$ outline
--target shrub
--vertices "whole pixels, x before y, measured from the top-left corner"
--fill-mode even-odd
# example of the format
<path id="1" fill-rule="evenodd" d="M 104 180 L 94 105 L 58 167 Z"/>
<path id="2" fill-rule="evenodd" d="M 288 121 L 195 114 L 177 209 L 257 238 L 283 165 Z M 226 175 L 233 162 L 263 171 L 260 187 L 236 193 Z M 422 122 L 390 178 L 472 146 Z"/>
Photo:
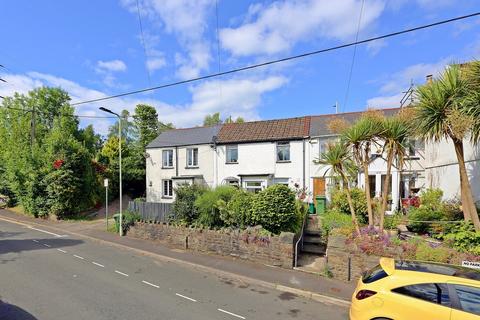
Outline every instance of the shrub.
<path id="1" fill-rule="evenodd" d="M 200 225 L 209 227 L 222 226 L 224 222 L 220 218 L 220 210 L 225 208 L 225 207 L 232 198 L 234 194 L 239 191 L 235 187 L 229 186 L 220 186 L 212 190 L 208 190 L 199 196 L 195 201 L 194 205 L 198 211 L 199 215 L 196 221 Z"/>
<path id="2" fill-rule="evenodd" d="M 397 214 L 390 215 L 386 215 L 384 221 L 384 228 L 388 230 L 395 230 L 402 220 L 402 216 L 401 215 L 396 213 Z"/>
<path id="3" fill-rule="evenodd" d="M 364 191 L 359 188 L 351 188 L 350 191 L 353 203 L 357 217 L 361 223 L 366 223 L 368 214 L 367 209 L 366 196 Z M 342 189 L 336 189 L 332 194 L 331 208 L 338 211 L 346 214 L 350 214 L 350 208 L 347 199 L 347 194 L 346 190 Z"/>
<path id="4" fill-rule="evenodd" d="M 421 192 L 420 197 L 420 206 L 423 206 L 433 210 L 440 211 L 444 210 L 443 209 L 443 201 L 442 203 L 443 191 L 440 189 L 426 189 Z"/>
<path id="5" fill-rule="evenodd" d="M 176 195 L 172 210 L 173 216 L 171 219 L 180 222 L 191 223 L 198 218 L 198 212 L 194 205 L 196 198 L 205 192 L 206 188 L 200 185 L 196 184 L 190 185 L 187 184 L 179 186 L 175 191 Z"/>
<path id="6" fill-rule="evenodd" d="M 450 250 L 444 247 L 433 247 L 429 244 L 425 242 L 421 242 L 417 247 L 415 257 L 416 260 L 446 263 L 448 262 L 451 254 Z"/>
<path id="7" fill-rule="evenodd" d="M 328 235 L 332 229 L 339 228 L 344 228 L 353 229 L 353 224 L 352 219 L 350 214 L 346 214 L 342 212 L 335 210 L 328 210 L 321 218 L 321 226 L 323 235 Z"/>
<path id="8" fill-rule="evenodd" d="M 463 252 L 480 255 L 480 232 L 476 232 L 472 224 L 470 223 L 464 222 L 459 225 L 452 228 L 452 232 L 444 236 L 445 241 L 458 251 Z"/>
<path id="9" fill-rule="evenodd" d="M 433 233 L 436 229 L 437 226 L 435 224 L 428 222 L 421 222 L 424 221 L 438 221 L 443 220 L 444 216 L 443 212 L 434 210 L 424 206 L 420 206 L 419 208 L 411 208 L 408 215 L 408 218 L 410 221 L 407 227 L 414 232 L 421 233 Z"/>
<path id="10" fill-rule="evenodd" d="M 282 231 L 293 231 L 296 219 L 296 215 L 295 194 L 291 189 L 284 185 L 276 184 L 278 185 L 273 185 L 260 192 L 254 196 L 252 206 L 252 223 L 262 225 L 267 230 L 273 233 L 278 233 Z"/>
<path id="11" fill-rule="evenodd" d="M 220 218 L 226 226 L 232 226 L 236 227 L 243 228 L 252 224 L 251 212 L 252 208 L 252 202 L 255 194 L 241 190 L 237 190 L 239 191 L 235 192 L 229 202 L 224 207 L 220 206 Z"/>
<path id="12" fill-rule="evenodd" d="M 130 227 L 131 226 L 133 226 L 136 221 L 140 219 L 141 219 L 141 215 L 135 212 L 131 211 L 124 211 L 122 217 L 122 224 L 123 232 L 126 233 Z"/>

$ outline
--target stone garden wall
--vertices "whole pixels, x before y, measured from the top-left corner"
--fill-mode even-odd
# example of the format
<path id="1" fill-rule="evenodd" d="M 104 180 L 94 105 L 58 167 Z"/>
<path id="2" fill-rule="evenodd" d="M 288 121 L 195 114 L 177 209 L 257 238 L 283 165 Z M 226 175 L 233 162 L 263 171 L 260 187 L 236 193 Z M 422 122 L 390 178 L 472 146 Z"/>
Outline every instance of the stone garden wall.
<path id="1" fill-rule="evenodd" d="M 351 253 L 346 247 L 345 241 L 346 237 L 345 236 L 336 234 L 333 232 L 328 236 L 327 253 L 327 266 L 333 278 L 344 281 L 352 281 L 357 282 L 360 277 L 361 277 L 362 273 L 370 269 L 379 264 L 379 257 L 375 256 L 370 256 L 363 254 L 359 254 Z"/>
<path id="2" fill-rule="evenodd" d="M 130 227 L 128 235 L 136 238 L 160 241 L 176 248 L 186 249 L 195 251 L 229 256 L 233 256 L 252 261 L 269 265 L 279 266 L 285 268 L 292 268 L 294 259 L 294 233 L 283 233 L 277 236 L 261 236 L 256 228 L 241 231 L 239 230 L 210 230 L 194 228 L 142 222 L 136 222 L 134 226 Z"/>

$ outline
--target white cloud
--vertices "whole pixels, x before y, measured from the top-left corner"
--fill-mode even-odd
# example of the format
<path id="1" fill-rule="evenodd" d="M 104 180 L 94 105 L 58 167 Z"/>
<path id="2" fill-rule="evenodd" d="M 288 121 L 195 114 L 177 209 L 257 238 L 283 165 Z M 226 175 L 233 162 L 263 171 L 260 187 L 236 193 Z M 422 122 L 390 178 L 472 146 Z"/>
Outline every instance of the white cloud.
<path id="1" fill-rule="evenodd" d="M 152 73 L 162 68 L 166 65 L 166 61 L 164 57 L 157 57 L 153 58 L 149 58 L 146 63 L 146 66 L 148 70 Z"/>
<path id="2" fill-rule="evenodd" d="M 116 59 L 116 60 L 105 61 L 99 60 L 96 67 L 99 72 L 121 72 L 126 71 L 127 67 L 125 63 L 121 60 Z"/>
<path id="3" fill-rule="evenodd" d="M 180 45 L 187 53 L 182 55 L 181 63 L 178 66 L 177 76 L 183 79 L 190 77 L 195 77 L 199 75 L 201 71 L 207 70 L 211 59 L 210 47 L 205 39 L 205 33 L 208 27 L 207 21 L 207 16 L 215 4 L 215 0 L 141 0 L 142 14 L 150 18 L 153 22 L 158 24 L 158 20 L 161 20 L 164 31 L 170 34 L 174 35 Z M 132 13 L 137 14 L 136 0 L 121 0 L 122 5 L 130 10 Z M 148 42 L 148 46 L 153 46 Z"/>
<path id="4" fill-rule="evenodd" d="M 250 6 L 247 18 L 243 24 L 235 28 L 225 28 L 220 31 L 220 39 L 223 47 L 236 56 L 245 56 L 259 54 L 266 54 L 270 55 L 289 50 L 298 42 L 305 41 L 322 37 L 341 40 L 351 39 L 356 34 L 358 23 L 358 17 L 362 1 L 358 0 L 332 1 L 328 0 L 299 0 L 297 1 L 276 1 L 267 6 L 257 4 Z M 364 30 L 377 20 L 384 8 L 384 3 L 379 0 L 367 0 L 365 3 L 360 31 Z"/>
<path id="5" fill-rule="evenodd" d="M 384 108 L 387 107 L 400 107 L 400 101 L 404 95 L 404 93 L 409 87 L 412 82 L 417 85 L 423 84 L 426 80 L 426 76 L 429 75 L 438 76 L 448 64 L 452 63 L 451 58 L 446 58 L 434 63 L 421 63 L 409 66 L 398 72 L 394 73 L 388 77 L 386 82 L 379 88 L 379 96 L 371 98 L 367 100 L 367 106 L 372 107 Z"/>
<path id="6" fill-rule="evenodd" d="M 100 105 L 119 113 L 124 109 L 132 112 L 137 104 L 142 103 L 150 104 L 156 108 L 161 121 L 174 123 L 178 127 L 187 127 L 201 124 L 206 115 L 219 111 L 223 117 L 231 116 L 236 117 L 241 116 L 248 120 L 259 119 L 258 109 L 261 105 L 263 95 L 278 89 L 287 83 L 289 79 L 279 76 L 268 76 L 260 78 L 217 80 L 207 81 L 189 88 L 191 96 L 191 102 L 180 105 L 169 104 L 153 98 L 131 97 L 117 98 L 100 102 L 80 105 L 75 107 L 77 115 L 100 116 L 109 116 L 99 110 Z M 35 88 L 42 86 L 60 87 L 69 93 L 73 102 L 89 100 L 108 96 L 101 91 L 85 87 L 73 81 L 52 75 L 36 72 L 30 72 L 26 74 L 2 74 L 2 78 L 6 79 L 13 86 L 0 86 L 0 96 L 11 96 L 14 92 L 25 93 Z M 81 125 L 93 124 L 96 131 L 102 134 L 106 134 L 113 120 L 109 119 L 89 119 L 81 118 Z"/>

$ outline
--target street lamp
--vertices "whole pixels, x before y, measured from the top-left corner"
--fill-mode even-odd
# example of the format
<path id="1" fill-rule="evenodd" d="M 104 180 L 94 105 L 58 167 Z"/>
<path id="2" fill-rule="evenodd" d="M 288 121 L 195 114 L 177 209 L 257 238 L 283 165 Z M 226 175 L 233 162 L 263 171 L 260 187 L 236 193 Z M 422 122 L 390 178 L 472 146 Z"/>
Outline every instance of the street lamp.
<path id="1" fill-rule="evenodd" d="M 118 117 L 119 125 L 119 130 L 118 135 L 119 133 L 119 187 L 120 207 L 119 228 L 120 237 L 121 236 L 123 236 L 123 228 L 122 224 L 123 220 L 122 203 L 122 157 L 121 140 L 122 136 L 121 131 L 121 116 L 118 114 L 106 108 L 102 107 L 98 108 L 103 111 L 114 115 Z"/>

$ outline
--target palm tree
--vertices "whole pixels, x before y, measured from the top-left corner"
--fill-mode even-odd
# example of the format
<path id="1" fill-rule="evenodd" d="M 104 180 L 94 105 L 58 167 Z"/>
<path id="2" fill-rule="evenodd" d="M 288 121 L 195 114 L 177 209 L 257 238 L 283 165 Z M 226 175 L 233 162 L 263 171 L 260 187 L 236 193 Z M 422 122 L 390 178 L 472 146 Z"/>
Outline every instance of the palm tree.
<path id="1" fill-rule="evenodd" d="M 462 207 L 465 220 L 472 220 L 476 230 L 480 232 L 480 223 L 473 198 L 470 184 L 465 164 L 463 140 L 470 136 L 474 137 L 475 133 L 473 129 L 478 121 L 474 119 L 466 106 L 466 98 L 468 101 L 469 83 L 463 73 L 462 67 L 454 65 L 448 67 L 438 79 L 417 88 L 416 95 L 418 102 L 415 107 L 415 126 L 419 135 L 427 140 L 437 142 L 443 139 L 452 140 L 459 167 Z"/>
<path id="2" fill-rule="evenodd" d="M 351 151 L 357 165 L 363 169 L 364 175 L 364 181 L 367 204 L 368 220 L 369 226 L 373 226 L 373 208 L 369 180 L 369 172 L 368 168 L 370 163 L 372 145 L 376 144 L 375 139 L 381 132 L 380 118 L 375 117 L 367 114 L 366 116 L 362 116 L 356 123 L 344 130 L 341 135 L 341 139 L 348 147 Z"/>
<path id="3" fill-rule="evenodd" d="M 379 227 L 381 233 L 383 232 L 384 226 L 384 219 L 386 210 L 390 185 L 391 171 L 394 161 L 399 170 L 403 167 L 407 144 L 410 131 L 410 126 L 399 116 L 386 118 L 382 122 L 382 131 L 379 137 L 383 142 L 383 152 L 386 152 L 387 167 L 385 181 L 382 192 L 382 198 Z"/>
<path id="4" fill-rule="evenodd" d="M 328 167 L 326 174 L 330 171 L 335 175 L 340 176 L 345 190 L 347 195 L 347 199 L 349 206 L 353 225 L 354 225 L 357 234 L 360 234 L 359 226 L 350 190 L 348 178 L 347 177 L 354 167 L 347 147 L 346 145 L 340 142 L 330 143 L 327 146 L 326 152 L 322 153 L 319 159 L 316 160 L 316 162 L 323 165 Z"/>

